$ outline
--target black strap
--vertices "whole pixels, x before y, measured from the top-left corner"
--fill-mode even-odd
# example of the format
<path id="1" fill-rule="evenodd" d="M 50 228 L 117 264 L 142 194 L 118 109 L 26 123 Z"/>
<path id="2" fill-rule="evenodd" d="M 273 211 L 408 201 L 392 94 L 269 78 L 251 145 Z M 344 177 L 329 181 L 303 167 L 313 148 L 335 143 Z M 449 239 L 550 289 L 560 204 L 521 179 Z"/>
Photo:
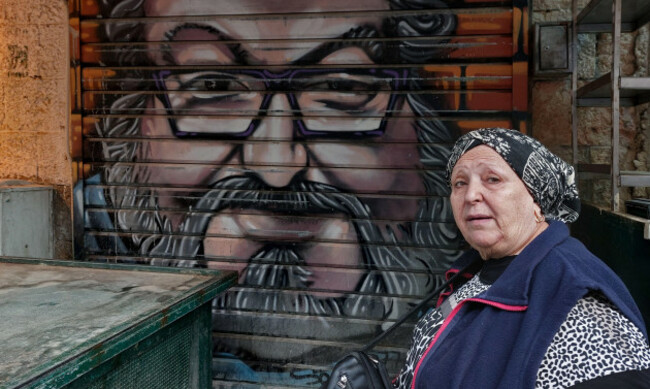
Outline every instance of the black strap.
<path id="1" fill-rule="evenodd" d="M 473 261 L 455 274 L 448 280 L 439 287 L 424 297 L 424 299 L 404 315 L 390 327 L 370 341 L 367 345 L 359 351 L 366 352 L 371 349 L 390 334 L 398 327 L 402 324 L 412 315 L 416 312 L 421 310 L 428 302 L 438 295 L 459 277 L 475 265 L 476 261 Z"/>

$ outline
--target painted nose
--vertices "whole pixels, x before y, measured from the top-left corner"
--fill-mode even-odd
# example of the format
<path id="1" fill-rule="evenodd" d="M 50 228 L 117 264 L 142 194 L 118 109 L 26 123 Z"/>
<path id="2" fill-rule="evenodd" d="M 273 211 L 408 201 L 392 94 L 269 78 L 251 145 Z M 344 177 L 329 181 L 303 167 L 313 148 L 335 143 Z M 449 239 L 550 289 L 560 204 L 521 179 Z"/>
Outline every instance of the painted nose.
<path id="1" fill-rule="evenodd" d="M 263 117 L 256 130 L 244 144 L 242 153 L 244 168 L 258 175 L 264 182 L 273 187 L 284 187 L 301 171 L 307 166 L 308 157 L 305 145 L 294 140 L 294 124 L 290 105 L 287 96 L 281 94 L 273 97 L 268 109 L 267 115 Z"/>

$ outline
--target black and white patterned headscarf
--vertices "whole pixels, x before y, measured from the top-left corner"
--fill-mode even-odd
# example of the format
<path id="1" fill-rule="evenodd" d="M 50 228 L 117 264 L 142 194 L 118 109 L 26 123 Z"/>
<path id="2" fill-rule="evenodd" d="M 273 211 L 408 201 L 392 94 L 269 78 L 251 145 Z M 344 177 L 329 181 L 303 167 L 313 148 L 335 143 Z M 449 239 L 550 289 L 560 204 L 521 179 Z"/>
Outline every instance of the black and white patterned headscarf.
<path id="1" fill-rule="evenodd" d="M 496 151 L 512 168 L 525 184 L 535 201 L 540 207 L 546 219 L 563 221 L 565 223 L 570 223 L 576 220 L 580 211 L 580 202 L 575 180 L 575 171 L 571 166 L 552 153 L 538 141 L 515 130 L 499 128 L 486 128 L 469 132 L 458 139 L 452 151 L 447 167 L 447 179 L 449 184 L 452 171 L 459 158 L 470 149 L 480 145 L 487 145 Z"/>

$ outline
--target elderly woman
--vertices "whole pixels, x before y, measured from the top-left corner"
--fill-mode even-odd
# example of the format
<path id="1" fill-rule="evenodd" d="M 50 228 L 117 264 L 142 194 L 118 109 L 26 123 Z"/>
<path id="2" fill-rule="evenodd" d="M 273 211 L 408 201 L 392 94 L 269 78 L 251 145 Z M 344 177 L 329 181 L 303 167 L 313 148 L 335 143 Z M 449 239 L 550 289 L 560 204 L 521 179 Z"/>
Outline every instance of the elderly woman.
<path id="1" fill-rule="evenodd" d="M 580 206 L 572 168 L 535 140 L 516 131 L 495 128 L 473 131 L 460 138 L 453 149 L 447 168 L 454 218 L 465 239 L 473 248 L 454 263 L 447 277 L 470 265 L 470 270 L 439 299 L 438 307 L 429 311 L 416 326 L 405 366 L 393 383 L 396 388 L 650 388 L 650 353 L 645 326 L 639 311 L 621 280 L 604 264 L 571 236 L 565 224 L 577 219 Z"/>

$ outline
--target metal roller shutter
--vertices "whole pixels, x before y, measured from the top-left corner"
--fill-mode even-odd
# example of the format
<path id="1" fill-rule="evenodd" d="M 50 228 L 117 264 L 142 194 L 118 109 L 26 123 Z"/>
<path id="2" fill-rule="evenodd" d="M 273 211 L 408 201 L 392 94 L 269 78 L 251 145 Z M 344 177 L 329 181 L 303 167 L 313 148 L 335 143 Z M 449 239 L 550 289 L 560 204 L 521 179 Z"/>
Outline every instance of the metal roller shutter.
<path id="1" fill-rule="evenodd" d="M 240 270 L 240 284 L 214 303 L 214 387 L 244 386 L 258 382 L 277 387 L 316 386 L 326 375 L 330 364 L 347 350 L 358 347 L 438 284 L 446 267 L 463 249 L 462 239 L 452 220 L 444 171 L 451 146 L 458 135 L 479 127 L 500 126 L 527 130 L 528 16 L 527 1 L 465 0 L 297 0 L 70 0 L 72 43 L 72 145 L 78 183 L 75 189 L 76 259 L 171 266 L 201 266 Z M 393 374 L 399 369 L 409 342 L 410 329 L 408 325 L 378 349 Z"/>

